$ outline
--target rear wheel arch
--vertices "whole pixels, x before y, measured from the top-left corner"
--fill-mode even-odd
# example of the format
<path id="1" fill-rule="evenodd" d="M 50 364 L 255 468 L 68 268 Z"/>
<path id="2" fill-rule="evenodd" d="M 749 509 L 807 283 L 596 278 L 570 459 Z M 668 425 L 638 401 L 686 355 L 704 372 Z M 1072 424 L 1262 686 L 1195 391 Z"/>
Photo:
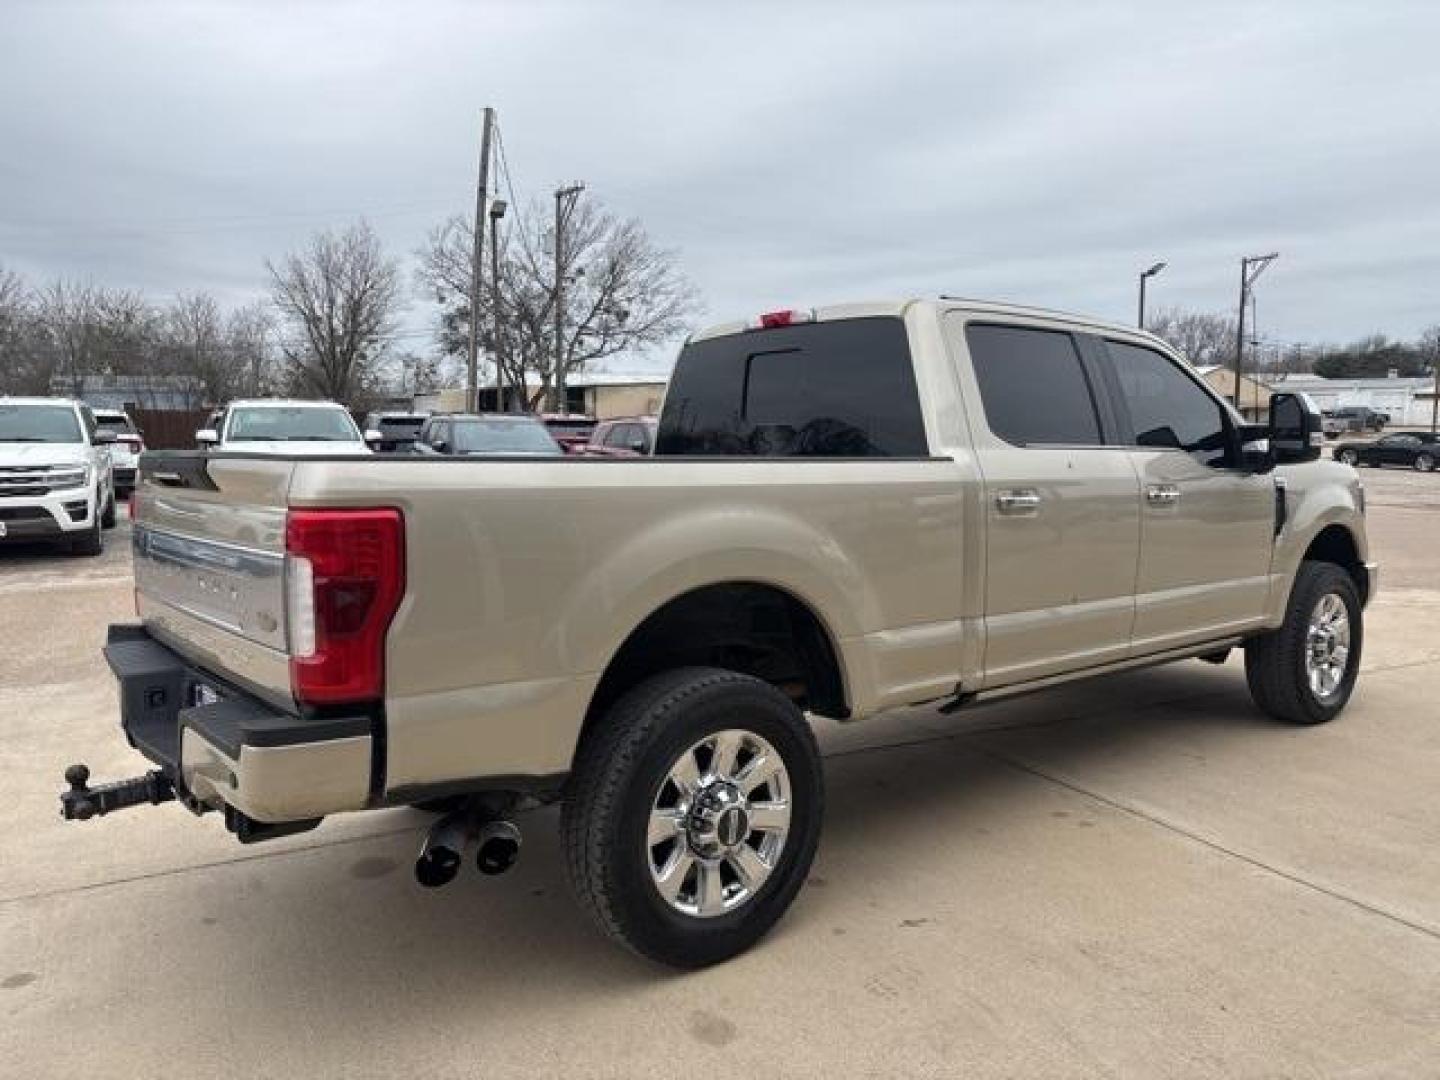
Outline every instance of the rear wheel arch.
<path id="1" fill-rule="evenodd" d="M 675 668 L 701 666 L 731 670 L 756 677 L 780 689 L 802 709 L 832 717 L 847 717 L 849 710 L 846 680 L 836 639 L 811 604 L 778 585 L 751 581 L 730 581 L 697 587 L 675 596 L 651 612 L 631 632 L 611 657 L 590 700 L 576 751 L 608 709 L 631 688 L 661 672 Z"/>

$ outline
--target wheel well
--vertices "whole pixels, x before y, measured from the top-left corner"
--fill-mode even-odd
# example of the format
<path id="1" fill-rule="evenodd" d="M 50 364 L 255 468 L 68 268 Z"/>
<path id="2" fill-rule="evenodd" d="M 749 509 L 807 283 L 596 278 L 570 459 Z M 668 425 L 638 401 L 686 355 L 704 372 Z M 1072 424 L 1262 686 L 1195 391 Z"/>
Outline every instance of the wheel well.
<path id="1" fill-rule="evenodd" d="M 1347 571 L 1354 581 L 1363 601 L 1368 599 L 1369 580 L 1351 532 L 1343 526 L 1333 524 L 1326 527 L 1312 540 L 1303 557 L 1305 560 L 1327 562 L 1337 565 Z"/>
<path id="2" fill-rule="evenodd" d="M 662 671 L 692 665 L 719 667 L 748 674 L 773 684 L 805 710 L 832 717 L 845 717 L 848 713 L 839 663 L 828 633 L 810 608 L 787 592 L 771 586 L 752 583 L 725 583 L 699 588 L 670 601 L 646 618 L 629 636 L 605 669 L 587 712 L 582 738 L 615 700 L 640 681 Z"/>

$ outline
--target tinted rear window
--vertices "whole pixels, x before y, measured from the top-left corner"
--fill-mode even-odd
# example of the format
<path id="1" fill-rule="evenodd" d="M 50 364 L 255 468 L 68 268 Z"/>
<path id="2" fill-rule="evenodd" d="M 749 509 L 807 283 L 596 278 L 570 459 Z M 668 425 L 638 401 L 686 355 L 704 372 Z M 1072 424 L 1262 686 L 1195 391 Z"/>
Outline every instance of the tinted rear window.
<path id="1" fill-rule="evenodd" d="M 101 430 L 110 431 L 120 434 L 134 434 L 137 430 L 128 417 L 96 416 L 97 427 Z"/>
<path id="2" fill-rule="evenodd" d="M 809 324 L 712 338 L 687 345 L 679 357 L 660 421 L 655 450 L 656 455 L 807 456 L 842 457 L 926 456 L 928 451 L 905 327 L 899 318 L 878 317 Z"/>
<path id="3" fill-rule="evenodd" d="M 1013 445 L 1096 445 L 1102 441 L 1093 394 L 1071 335 L 1063 332 L 1007 326 L 972 324 L 966 327 L 966 338 L 988 425 L 993 433 Z"/>

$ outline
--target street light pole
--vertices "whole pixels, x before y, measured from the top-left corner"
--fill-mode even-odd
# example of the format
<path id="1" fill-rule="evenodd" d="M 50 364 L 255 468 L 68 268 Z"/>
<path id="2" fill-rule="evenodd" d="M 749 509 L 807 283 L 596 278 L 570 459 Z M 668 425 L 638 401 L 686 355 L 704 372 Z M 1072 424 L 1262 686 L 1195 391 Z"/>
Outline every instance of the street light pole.
<path id="1" fill-rule="evenodd" d="M 1139 328 L 1143 330 L 1145 326 L 1146 296 L 1146 289 L 1147 279 L 1158 274 L 1166 267 L 1167 263 L 1162 261 L 1156 263 L 1139 275 L 1138 319 L 1137 323 Z"/>
<path id="2" fill-rule="evenodd" d="M 1266 255 L 1241 257 L 1240 291 L 1236 345 L 1234 364 L 1234 385 L 1232 398 L 1236 411 L 1241 413 L 1241 385 L 1243 358 L 1245 343 L 1245 324 L 1246 308 L 1251 287 L 1272 261 L 1278 258 L 1278 253 L 1271 253 Z"/>

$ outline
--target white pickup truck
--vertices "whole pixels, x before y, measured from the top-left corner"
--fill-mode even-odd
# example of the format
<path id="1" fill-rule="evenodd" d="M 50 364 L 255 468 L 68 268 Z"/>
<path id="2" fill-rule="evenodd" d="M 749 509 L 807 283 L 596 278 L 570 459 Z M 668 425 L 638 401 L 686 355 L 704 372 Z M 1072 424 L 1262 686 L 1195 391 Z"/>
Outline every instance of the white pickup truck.
<path id="1" fill-rule="evenodd" d="M 379 432 L 363 435 L 348 411 L 336 402 L 280 399 L 236 400 L 214 415 L 212 426 L 196 431 L 196 442 L 200 447 L 233 453 L 341 456 L 370 454 L 367 442 L 380 440 Z"/>
<path id="2" fill-rule="evenodd" d="M 560 799 L 567 866 L 578 898 L 604 932 L 641 954 L 682 967 L 717 962 L 753 944 L 788 907 L 806 878 L 823 822 L 821 761 L 806 714 L 858 722 L 892 707 L 931 702 L 951 707 L 1137 666 L 1245 651 L 1249 687 L 1263 713 L 1304 725 L 1336 717 L 1351 695 L 1361 654 L 1363 606 L 1376 588 L 1356 471 L 1319 457 L 1320 417 L 1304 397 L 1276 394 L 1269 428 L 1246 427 L 1167 345 L 1143 332 L 1082 317 L 965 300 L 932 299 L 777 312 L 695 333 L 680 353 L 650 458 L 489 458 L 154 454 L 142 459 L 134 542 L 139 622 L 112 627 L 105 653 L 120 684 L 123 732 L 157 767 L 138 779 L 90 788 L 84 766 L 71 767 L 62 809 L 75 819 L 175 797 L 195 813 L 217 810 L 243 842 L 312 827 L 325 815 L 414 803 L 448 808 L 423 842 L 416 875 L 430 886 L 449 880 L 471 847 L 484 871 L 504 870 L 518 850 L 517 805 Z"/>

